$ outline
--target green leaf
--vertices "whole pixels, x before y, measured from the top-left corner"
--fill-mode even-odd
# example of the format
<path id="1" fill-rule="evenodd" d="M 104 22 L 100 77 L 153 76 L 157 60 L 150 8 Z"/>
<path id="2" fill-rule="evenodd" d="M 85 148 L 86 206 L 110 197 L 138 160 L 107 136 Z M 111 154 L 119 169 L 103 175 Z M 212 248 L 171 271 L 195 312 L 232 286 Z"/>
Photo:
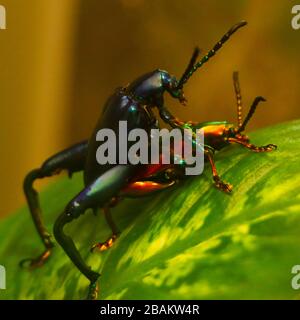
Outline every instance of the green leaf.
<path id="1" fill-rule="evenodd" d="M 201 176 L 191 178 L 175 187 L 152 197 L 134 200 L 126 200 L 113 210 L 115 220 L 123 232 L 113 247 L 105 253 L 91 254 L 88 249 L 94 242 L 103 241 L 111 234 L 101 215 L 95 216 L 89 212 L 69 226 L 66 231 L 74 238 L 83 256 L 95 270 L 101 271 L 100 286 L 102 299 L 288 299 L 300 298 L 299 292 L 291 288 L 291 268 L 300 262 L 300 168 L 299 164 L 300 148 L 300 120 L 265 129 L 250 135 L 252 142 L 258 145 L 278 144 L 278 151 L 262 154 L 254 153 L 239 146 L 230 146 L 216 155 L 216 164 L 223 179 L 233 184 L 235 190 L 229 196 L 214 188 L 209 168 Z M 56 246 L 51 258 L 44 267 L 30 272 L 20 269 L 17 264 L 21 259 L 39 254 L 43 250 L 26 207 L 0 223 L 0 263 L 7 268 L 7 290 L 0 290 L 0 299 L 78 299 L 86 297 L 88 282 L 73 265 L 60 247 Z M 41 202 L 47 224 L 50 228 L 67 203 L 82 187 L 82 179 L 79 173 L 71 180 L 64 178 L 52 184 L 46 191 L 41 193 Z"/>

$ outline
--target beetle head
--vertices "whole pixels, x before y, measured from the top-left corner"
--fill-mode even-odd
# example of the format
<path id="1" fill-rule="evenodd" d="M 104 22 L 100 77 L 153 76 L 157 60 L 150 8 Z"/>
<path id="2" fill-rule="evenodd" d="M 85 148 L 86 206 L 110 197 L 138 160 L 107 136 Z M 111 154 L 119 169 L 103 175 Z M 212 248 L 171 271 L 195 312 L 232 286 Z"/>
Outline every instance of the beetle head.
<path id="1" fill-rule="evenodd" d="M 187 100 L 186 99 L 184 95 L 183 89 L 178 87 L 178 81 L 175 76 L 171 76 L 166 72 L 162 72 L 161 76 L 162 78 L 162 82 L 165 89 L 173 98 L 178 99 L 181 104 L 186 105 Z"/>

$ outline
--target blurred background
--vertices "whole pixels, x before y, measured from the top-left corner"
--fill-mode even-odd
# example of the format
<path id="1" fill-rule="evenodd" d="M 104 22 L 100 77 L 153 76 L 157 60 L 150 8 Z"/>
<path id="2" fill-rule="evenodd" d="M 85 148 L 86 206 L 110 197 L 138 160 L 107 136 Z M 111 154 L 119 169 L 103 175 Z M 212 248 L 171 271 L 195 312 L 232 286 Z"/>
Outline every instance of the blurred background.
<path id="1" fill-rule="evenodd" d="M 250 24 L 238 32 L 208 64 L 196 73 L 184 89 L 189 102 L 186 108 L 169 98 L 165 101 L 174 114 L 185 120 L 205 121 L 210 120 L 227 120 L 235 122 L 235 101 L 232 83 L 232 71 L 239 70 L 244 106 L 249 106 L 256 94 L 265 96 L 268 102 L 260 106 L 248 129 L 252 130 L 300 117 L 300 92 L 299 88 L 300 66 L 299 52 L 300 48 L 300 32 L 291 28 L 291 8 L 298 1 L 220 0 L 80 0 L 0 0 L 0 5 L 5 5 L 7 17 L 7 30 L 0 30 L 0 141 L 1 145 L 0 172 L 1 181 L 0 188 L 0 217 L 6 216 L 25 203 L 22 191 L 23 178 L 29 170 L 39 166 L 50 155 L 76 142 L 89 137 L 105 101 L 117 86 L 124 85 L 144 73 L 160 67 L 179 77 L 186 66 L 193 49 L 197 44 L 205 53 L 235 23 L 245 18 Z"/>

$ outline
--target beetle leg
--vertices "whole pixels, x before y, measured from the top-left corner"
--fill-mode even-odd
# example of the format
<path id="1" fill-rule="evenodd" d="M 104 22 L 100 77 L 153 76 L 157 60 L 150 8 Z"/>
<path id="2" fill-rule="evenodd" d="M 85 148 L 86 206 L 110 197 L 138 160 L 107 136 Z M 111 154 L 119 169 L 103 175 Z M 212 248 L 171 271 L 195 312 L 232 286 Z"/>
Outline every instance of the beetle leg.
<path id="1" fill-rule="evenodd" d="M 126 186 L 121 190 L 120 195 L 123 197 L 133 197 L 133 198 L 151 195 L 159 191 L 161 191 L 174 185 L 177 181 L 173 180 L 166 183 L 161 183 L 153 181 L 135 181 Z M 108 238 L 105 242 L 101 242 L 94 244 L 91 248 L 91 252 L 98 251 L 104 251 L 110 248 L 116 240 L 120 233 L 117 227 L 112 218 L 109 206 L 106 206 L 103 208 L 106 220 L 112 231 L 112 236 Z M 170 169 L 167 169 L 169 174 Z"/>
<path id="2" fill-rule="evenodd" d="M 176 183 L 176 172 L 171 168 L 164 170 L 165 178 L 169 180 L 164 183 L 149 180 L 135 181 L 131 182 L 122 189 L 119 194 L 121 198 L 126 197 L 136 198 L 150 195 L 168 188 L 172 186 Z M 103 208 L 106 220 L 112 231 L 112 235 L 104 242 L 100 242 L 95 244 L 90 248 L 91 252 L 98 251 L 104 251 L 110 248 L 116 240 L 120 233 L 117 227 L 112 218 L 111 214 L 110 207 L 114 206 L 118 200 L 117 198 L 113 198 L 109 204 Z"/>
<path id="3" fill-rule="evenodd" d="M 185 123 L 185 122 L 179 119 L 172 115 L 168 109 L 164 106 L 162 106 L 161 108 L 160 106 L 159 113 L 161 118 L 164 122 L 168 124 L 173 128 L 178 128 L 182 129 Z"/>
<path id="4" fill-rule="evenodd" d="M 105 242 L 99 242 L 95 244 L 91 247 L 90 251 L 93 252 L 96 250 L 101 252 L 107 250 L 112 247 L 112 246 L 116 240 L 119 234 L 117 234 L 113 233 Z"/>
<path id="5" fill-rule="evenodd" d="M 127 197 L 134 198 L 151 195 L 155 193 L 163 190 L 168 188 L 172 186 L 176 183 L 176 180 L 170 180 L 170 181 L 163 183 L 158 182 L 154 181 L 137 181 L 133 182 L 127 186 L 123 189 L 122 188 L 121 194 L 123 197 Z"/>
<path id="6" fill-rule="evenodd" d="M 109 249 L 113 244 L 117 238 L 120 233 L 119 229 L 118 228 L 112 218 L 111 212 L 109 206 L 104 206 L 104 208 L 103 209 L 105 218 L 112 231 L 112 235 L 104 242 L 100 242 L 93 245 L 90 250 L 92 253 L 96 249 L 99 251 L 103 251 Z"/>
<path id="7" fill-rule="evenodd" d="M 245 147 L 255 152 L 268 152 L 273 151 L 277 149 L 277 146 L 273 144 L 269 144 L 265 146 L 256 146 L 248 142 L 242 141 L 238 139 L 234 138 L 228 138 L 228 142 L 231 143 L 237 143 L 244 146 Z"/>
<path id="8" fill-rule="evenodd" d="M 229 193 L 232 191 L 232 185 L 221 180 L 221 179 L 219 176 L 215 165 L 212 151 L 208 148 L 205 147 L 204 150 L 205 154 L 208 159 L 212 170 L 213 178 L 216 187 L 220 190 L 224 192 Z"/>
<path id="9" fill-rule="evenodd" d="M 98 291 L 97 286 L 97 279 L 99 278 L 100 274 L 91 270 L 89 266 L 84 261 L 73 241 L 72 238 L 65 234 L 64 229 L 65 225 L 76 219 L 81 215 L 85 213 L 88 208 L 101 207 L 105 205 L 127 184 L 129 179 L 134 173 L 138 166 L 128 165 L 117 165 L 104 173 L 81 191 L 78 195 L 73 198 L 66 207 L 63 213 L 59 216 L 54 225 L 54 236 L 57 241 L 71 260 L 80 271 L 83 274 L 90 280 L 90 283 L 88 295 L 87 299 L 96 299 Z"/>
<path id="10" fill-rule="evenodd" d="M 41 209 L 39 203 L 38 192 L 33 188 L 33 184 L 36 179 L 53 176 L 63 169 L 67 169 L 70 175 L 74 172 L 83 170 L 86 156 L 87 146 L 87 141 L 84 141 L 54 155 L 44 162 L 41 168 L 29 172 L 24 181 L 24 191 L 31 214 L 36 228 L 45 247 L 45 251 L 39 256 L 33 259 L 25 259 L 20 262 L 20 266 L 31 268 L 42 266 L 49 257 L 54 244 L 51 239 L 51 235 L 47 230 L 43 222 Z"/>

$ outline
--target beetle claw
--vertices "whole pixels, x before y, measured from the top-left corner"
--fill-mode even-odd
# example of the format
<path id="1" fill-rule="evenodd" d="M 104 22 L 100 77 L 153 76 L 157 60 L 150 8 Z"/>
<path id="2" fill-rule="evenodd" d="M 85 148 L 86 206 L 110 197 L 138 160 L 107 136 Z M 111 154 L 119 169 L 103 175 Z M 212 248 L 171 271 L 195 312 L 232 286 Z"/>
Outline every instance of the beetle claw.
<path id="1" fill-rule="evenodd" d="M 214 177 L 215 185 L 218 189 L 226 193 L 231 193 L 231 192 L 233 188 L 233 186 L 231 184 L 224 182 L 218 177 Z"/>
<path id="2" fill-rule="evenodd" d="M 268 144 L 266 147 L 266 151 L 273 151 L 277 150 L 277 145 L 272 144 Z"/>
<path id="3" fill-rule="evenodd" d="M 48 259 L 51 253 L 51 251 L 50 249 L 46 249 L 41 255 L 36 258 L 29 258 L 21 260 L 19 264 L 21 268 L 23 268 L 31 270 L 35 269 L 44 265 L 44 264 Z"/>
<path id="4" fill-rule="evenodd" d="M 98 283 L 97 281 L 95 282 L 91 282 L 89 286 L 87 298 L 87 300 L 97 300 L 99 289 Z"/>
<path id="5" fill-rule="evenodd" d="M 96 250 L 101 252 L 109 249 L 110 248 L 111 248 L 117 237 L 118 236 L 114 234 L 104 242 L 100 242 L 95 244 L 91 247 L 90 251 L 93 252 Z"/>

